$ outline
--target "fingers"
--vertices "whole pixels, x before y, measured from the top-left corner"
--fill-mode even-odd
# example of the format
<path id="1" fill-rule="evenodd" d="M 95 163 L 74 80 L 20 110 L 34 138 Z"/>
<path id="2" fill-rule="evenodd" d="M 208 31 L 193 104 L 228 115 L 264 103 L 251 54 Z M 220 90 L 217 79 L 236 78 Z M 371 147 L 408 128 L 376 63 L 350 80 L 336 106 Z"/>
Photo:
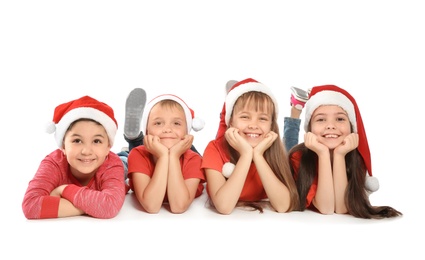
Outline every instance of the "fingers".
<path id="1" fill-rule="evenodd" d="M 348 151 L 350 151 L 358 147 L 359 139 L 359 137 L 357 133 L 351 133 L 345 138 L 343 144 L 341 145 L 345 146 Z"/>

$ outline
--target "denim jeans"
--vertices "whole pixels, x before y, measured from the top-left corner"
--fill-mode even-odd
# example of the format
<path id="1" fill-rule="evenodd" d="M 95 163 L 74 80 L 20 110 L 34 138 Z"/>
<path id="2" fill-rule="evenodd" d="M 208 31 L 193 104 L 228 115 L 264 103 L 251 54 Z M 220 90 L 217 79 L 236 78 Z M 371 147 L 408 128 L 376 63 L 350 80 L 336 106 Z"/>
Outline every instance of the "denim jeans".
<path id="1" fill-rule="evenodd" d="M 122 151 L 116 154 L 120 157 L 120 158 L 123 164 L 124 168 L 124 180 L 128 179 L 127 178 L 128 172 L 128 153 L 130 152 L 126 151 Z"/>
<path id="2" fill-rule="evenodd" d="M 285 117 L 284 120 L 283 140 L 286 150 L 288 151 L 294 146 L 298 144 L 299 138 L 299 133 L 300 129 L 301 119 L 297 118 Z"/>

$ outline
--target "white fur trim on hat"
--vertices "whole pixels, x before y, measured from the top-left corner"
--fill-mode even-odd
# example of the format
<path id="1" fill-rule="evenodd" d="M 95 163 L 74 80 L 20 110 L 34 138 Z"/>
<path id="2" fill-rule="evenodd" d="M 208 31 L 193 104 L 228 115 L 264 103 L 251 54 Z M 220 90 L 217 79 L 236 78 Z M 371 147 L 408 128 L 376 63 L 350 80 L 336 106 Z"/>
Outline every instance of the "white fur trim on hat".
<path id="1" fill-rule="evenodd" d="M 305 118 L 304 127 L 305 131 L 308 131 L 308 127 L 311 119 L 311 117 L 314 112 L 319 106 L 326 105 L 335 105 L 339 106 L 346 111 L 355 133 L 357 132 L 357 127 L 355 111 L 353 103 L 343 94 L 339 92 L 327 90 L 323 90 L 310 97 L 305 106 Z"/>
<path id="2" fill-rule="evenodd" d="M 235 167 L 235 164 L 228 162 L 227 162 L 223 165 L 222 172 L 223 176 L 227 178 L 229 178 L 233 172 Z"/>
<path id="3" fill-rule="evenodd" d="M 268 87 L 261 83 L 257 82 L 248 82 L 237 86 L 230 90 L 227 95 L 225 101 L 225 111 L 226 109 L 225 119 L 226 125 L 229 125 L 230 118 L 233 111 L 233 108 L 238 98 L 245 93 L 252 91 L 256 91 L 264 93 L 268 95 L 272 100 L 274 104 L 275 108 L 276 114 L 278 114 L 278 103 L 272 92 Z"/>
<path id="4" fill-rule="evenodd" d="M 187 130 L 188 134 L 192 128 L 194 131 L 198 131 L 202 130 L 205 124 L 205 121 L 200 118 L 196 117 L 192 118 L 192 111 L 184 101 L 178 97 L 174 95 L 170 94 L 166 94 L 158 96 L 150 101 L 146 106 L 143 112 L 141 123 L 141 129 L 144 134 L 146 134 L 146 131 L 148 119 L 151 109 L 159 102 L 163 100 L 172 100 L 176 102 L 181 105 L 184 111 L 187 123 Z"/>
<path id="5" fill-rule="evenodd" d="M 54 132 L 55 139 L 58 147 L 62 147 L 63 143 L 64 136 L 70 125 L 70 124 L 79 119 L 85 118 L 94 120 L 101 124 L 105 129 L 108 135 L 111 147 L 113 146 L 116 133 L 117 129 L 117 126 L 113 120 L 107 115 L 101 111 L 97 109 L 89 107 L 78 107 L 67 112 L 56 125 L 51 121 L 46 127 L 46 132 L 50 134 Z"/>

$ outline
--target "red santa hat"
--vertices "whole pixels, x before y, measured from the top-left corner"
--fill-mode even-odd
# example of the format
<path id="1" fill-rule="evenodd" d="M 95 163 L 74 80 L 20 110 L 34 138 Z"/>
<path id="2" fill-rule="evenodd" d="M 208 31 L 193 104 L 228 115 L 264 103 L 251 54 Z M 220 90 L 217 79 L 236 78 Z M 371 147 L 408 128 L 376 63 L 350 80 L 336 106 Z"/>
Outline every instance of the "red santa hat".
<path id="1" fill-rule="evenodd" d="M 254 91 L 261 92 L 269 96 L 272 100 L 274 104 L 276 115 L 278 112 L 278 102 L 270 88 L 263 84 L 251 78 L 248 78 L 243 80 L 236 83 L 232 82 L 234 84 L 227 93 L 220 117 L 220 123 L 218 131 L 216 137 L 217 140 L 222 138 L 229 125 L 234 106 L 238 98 L 244 94 L 248 92 Z M 227 179 L 231 174 L 235 166 L 234 164 L 228 162 L 223 165 L 222 173 Z M 228 148 L 222 147 L 224 142 L 220 141 L 220 147 L 221 153 L 225 154 Z"/>
<path id="2" fill-rule="evenodd" d="M 373 192 L 379 189 L 379 185 L 378 180 L 374 177 L 372 177 L 372 173 L 371 156 L 367 138 L 360 111 L 354 98 L 345 90 L 333 85 L 325 85 L 313 87 L 310 93 L 304 109 L 305 113 L 305 120 L 304 125 L 305 131 L 307 131 L 310 123 L 311 117 L 314 112 L 319 106 L 326 105 L 335 105 L 339 106 L 346 111 L 349 119 L 353 128 L 353 131 L 359 135 L 359 144 L 357 148 L 365 163 L 367 169 L 368 175 L 366 175 L 366 181 L 365 185 L 367 190 Z"/>
<path id="3" fill-rule="evenodd" d="M 111 147 L 113 146 L 114 140 L 118 126 L 116 119 L 114 117 L 114 111 L 110 106 L 89 96 L 83 96 L 81 98 L 64 103 L 57 106 L 54 111 L 53 119 L 46 127 L 46 132 L 50 134 L 55 132 L 55 137 L 58 147 L 63 147 L 63 142 L 64 136 L 70 125 L 73 122 L 80 119 L 91 119 L 96 121 L 104 127 L 108 135 Z"/>
<path id="4" fill-rule="evenodd" d="M 149 115 L 151 110 L 154 105 L 163 100 L 172 100 L 176 102 L 181 105 L 184 111 L 187 123 L 187 129 L 188 133 L 193 129 L 194 131 L 198 131 L 202 130 L 205 124 L 204 120 L 200 118 L 196 117 L 194 112 L 182 99 L 175 95 L 171 94 L 164 94 L 158 96 L 154 98 L 148 103 L 147 103 L 145 108 L 143 112 L 141 123 L 142 133 L 146 133 L 147 124 Z"/>
<path id="5" fill-rule="evenodd" d="M 272 100 L 274 104 L 275 108 L 276 114 L 278 113 L 278 104 L 277 100 L 269 87 L 251 78 L 247 78 L 247 79 L 234 83 L 234 80 L 233 85 L 227 93 L 220 117 L 220 123 L 219 128 L 217 133 L 217 137 L 223 136 L 229 124 L 230 118 L 232 114 L 234 105 L 239 97 L 245 93 L 253 91 L 261 92 L 267 94 Z"/>

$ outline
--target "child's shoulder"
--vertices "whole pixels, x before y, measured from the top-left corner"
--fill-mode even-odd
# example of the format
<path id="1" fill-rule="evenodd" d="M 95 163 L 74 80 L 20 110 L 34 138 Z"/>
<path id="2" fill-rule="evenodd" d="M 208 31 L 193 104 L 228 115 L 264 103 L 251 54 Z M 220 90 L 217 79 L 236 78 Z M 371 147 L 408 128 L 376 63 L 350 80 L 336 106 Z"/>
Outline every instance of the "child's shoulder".
<path id="1" fill-rule="evenodd" d="M 67 159 L 62 150 L 61 149 L 57 149 L 53 151 L 44 158 L 44 161 L 49 161 L 54 162 L 59 165 L 65 163 L 67 164 Z"/>
<path id="2" fill-rule="evenodd" d="M 198 153 L 190 149 L 189 149 L 182 155 L 186 158 L 190 158 L 197 157 L 202 158 L 202 156 Z"/>
<path id="3" fill-rule="evenodd" d="M 121 160 L 118 154 L 114 152 L 110 151 L 109 150 L 108 159 L 114 161 L 120 161 L 121 163 Z"/>
<path id="4" fill-rule="evenodd" d="M 148 151 L 144 145 L 140 145 L 136 147 L 135 147 L 129 152 L 128 156 L 129 160 L 139 160 L 142 158 L 146 158 L 150 159 L 152 156 L 150 152 Z"/>
<path id="5" fill-rule="evenodd" d="M 118 154 L 114 153 L 115 152 L 110 151 L 107 157 L 103 163 L 100 167 L 99 170 L 102 171 L 106 169 L 113 168 L 117 166 L 123 166 L 122 160 L 121 159 Z"/>

